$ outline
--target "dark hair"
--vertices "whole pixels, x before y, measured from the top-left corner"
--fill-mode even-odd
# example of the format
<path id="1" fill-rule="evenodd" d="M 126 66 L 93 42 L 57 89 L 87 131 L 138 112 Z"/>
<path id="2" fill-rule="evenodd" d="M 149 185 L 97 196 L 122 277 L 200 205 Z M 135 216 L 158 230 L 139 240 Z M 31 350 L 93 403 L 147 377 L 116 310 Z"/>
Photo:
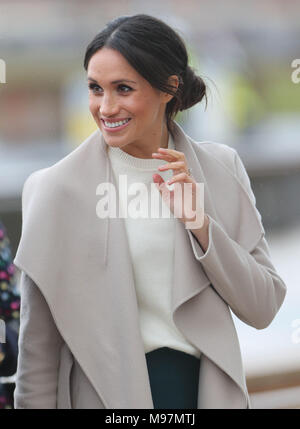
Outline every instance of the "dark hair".
<path id="1" fill-rule="evenodd" d="M 172 134 L 172 118 L 180 111 L 188 109 L 202 100 L 204 95 L 207 103 L 206 85 L 201 77 L 197 76 L 188 64 L 188 54 L 184 43 L 180 36 L 169 26 L 157 18 L 144 14 L 118 17 L 107 23 L 103 30 L 99 32 L 89 44 L 84 57 L 84 67 L 87 71 L 90 59 L 97 51 L 104 47 L 115 49 L 123 55 L 131 66 L 155 88 L 174 96 L 167 104 L 165 113 L 168 129 Z M 178 89 L 167 83 L 169 75 L 177 75 L 179 79 Z"/>

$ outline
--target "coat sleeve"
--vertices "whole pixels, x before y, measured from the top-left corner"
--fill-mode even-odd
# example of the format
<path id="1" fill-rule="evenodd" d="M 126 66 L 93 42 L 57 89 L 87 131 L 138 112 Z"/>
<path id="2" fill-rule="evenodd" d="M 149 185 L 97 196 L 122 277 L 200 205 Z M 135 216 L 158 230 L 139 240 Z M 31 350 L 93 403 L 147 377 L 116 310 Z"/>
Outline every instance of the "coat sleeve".
<path id="1" fill-rule="evenodd" d="M 16 387 L 14 393 L 14 405 L 16 409 L 56 409 L 58 374 L 60 355 L 60 350 L 63 344 L 63 340 L 57 329 L 47 304 L 37 285 L 33 281 L 24 271 L 21 271 L 20 282 L 21 304 L 19 342 L 19 352 L 16 377 Z"/>
<path id="2" fill-rule="evenodd" d="M 195 257 L 201 264 L 213 288 L 230 307 L 234 314 L 245 323 L 257 329 L 264 329 L 271 323 L 283 303 L 287 289 L 285 284 L 276 271 L 271 261 L 269 248 L 264 234 L 256 247 L 250 253 L 229 237 L 222 227 L 209 215 L 209 244 L 205 253 L 196 238 L 189 229 L 188 232 L 192 245 Z M 256 210 L 256 201 L 251 187 L 249 178 L 242 161 L 235 150 L 235 170 L 238 178 L 247 191 Z"/>

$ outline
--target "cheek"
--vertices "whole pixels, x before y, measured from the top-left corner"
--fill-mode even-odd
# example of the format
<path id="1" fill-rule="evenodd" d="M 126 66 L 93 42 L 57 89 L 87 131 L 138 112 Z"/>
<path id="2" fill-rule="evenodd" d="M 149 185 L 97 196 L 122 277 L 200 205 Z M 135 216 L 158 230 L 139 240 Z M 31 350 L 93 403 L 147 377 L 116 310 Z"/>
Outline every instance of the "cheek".
<path id="1" fill-rule="evenodd" d="M 152 97 L 147 96 L 143 96 L 145 97 L 137 97 L 136 99 L 132 99 L 128 105 L 128 110 L 135 114 L 137 116 L 148 117 L 152 117 L 155 109 L 156 104 Z"/>
<path id="2" fill-rule="evenodd" d="M 89 109 L 92 114 L 96 113 L 99 107 L 97 102 L 94 97 L 91 97 L 90 95 L 89 100 Z"/>

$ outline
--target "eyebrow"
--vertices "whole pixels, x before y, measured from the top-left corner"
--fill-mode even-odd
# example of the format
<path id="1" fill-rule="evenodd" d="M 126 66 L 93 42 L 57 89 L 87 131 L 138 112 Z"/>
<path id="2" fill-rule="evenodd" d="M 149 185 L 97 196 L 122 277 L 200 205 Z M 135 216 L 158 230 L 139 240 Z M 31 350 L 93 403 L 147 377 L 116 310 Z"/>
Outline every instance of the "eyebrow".
<path id="1" fill-rule="evenodd" d="M 137 84 L 136 83 L 136 82 L 131 80 L 125 79 L 121 79 L 113 81 L 110 83 L 115 84 L 123 82 L 129 82 Z M 88 81 L 89 80 L 93 82 L 98 84 L 98 82 L 94 79 L 90 77 L 88 77 Z"/>

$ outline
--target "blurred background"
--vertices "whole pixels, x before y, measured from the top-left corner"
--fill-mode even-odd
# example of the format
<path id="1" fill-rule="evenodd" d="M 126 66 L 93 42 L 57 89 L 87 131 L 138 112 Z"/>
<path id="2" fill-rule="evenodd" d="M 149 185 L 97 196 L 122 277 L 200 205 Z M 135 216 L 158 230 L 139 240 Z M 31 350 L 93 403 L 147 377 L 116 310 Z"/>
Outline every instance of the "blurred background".
<path id="1" fill-rule="evenodd" d="M 33 171 L 52 165 L 79 145 L 96 127 L 88 108 L 88 93 L 83 61 L 86 46 L 94 36 L 110 20 L 117 16 L 145 13 L 161 18 L 179 32 L 186 42 L 191 64 L 204 79 L 209 87 L 208 107 L 202 103 L 178 115 L 176 119 L 190 136 L 198 141 L 215 141 L 234 147 L 241 157 L 250 177 L 258 208 L 262 216 L 273 263 L 288 287 L 286 299 L 272 324 L 266 330 L 257 330 L 243 323 L 233 315 L 240 342 L 250 396 L 253 408 L 300 408 L 300 288 L 298 268 L 300 257 L 300 2 L 295 0 L 249 0 L 245 1 L 153 0 L 149 2 L 145 0 L 68 0 L 0 0 L 0 218 L 6 226 L 14 256 L 20 238 L 21 228 L 21 195 L 23 183 Z"/>

